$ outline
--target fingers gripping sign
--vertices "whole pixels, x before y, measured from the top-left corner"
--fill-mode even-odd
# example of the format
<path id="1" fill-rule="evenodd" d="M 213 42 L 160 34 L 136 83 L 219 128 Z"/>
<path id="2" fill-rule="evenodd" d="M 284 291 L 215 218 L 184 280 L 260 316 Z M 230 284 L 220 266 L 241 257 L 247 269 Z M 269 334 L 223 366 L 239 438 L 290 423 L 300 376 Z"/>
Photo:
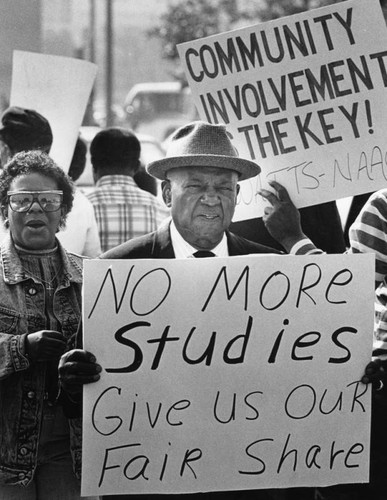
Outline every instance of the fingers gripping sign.
<path id="1" fill-rule="evenodd" d="M 375 359 L 368 364 L 365 369 L 365 372 L 362 378 L 362 382 L 366 384 L 371 383 L 373 390 L 377 392 L 382 391 L 384 392 L 387 385 L 387 362 L 379 359 Z"/>
<path id="2" fill-rule="evenodd" d="M 64 352 L 66 348 L 66 340 L 64 336 L 56 331 L 48 330 L 36 331 L 38 332 L 31 333 L 26 336 L 26 351 L 31 360 L 35 362 L 47 361 L 59 358 Z"/>
<path id="3" fill-rule="evenodd" d="M 301 228 L 300 215 L 298 210 L 293 203 L 285 187 L 275 181 L 269 181 L 270 186 L 276 191 L 274 192 L 264 189 L 259 189 L 259 194 L 269 202 L 271 206 L 265 206 L 263 220 L 266 228 L 273 238 L 277 240 L 288 252 L 294 244 L 301 239 L 306 238 Z"/>
<path id="4" fill-rule="evenodd" d="M 71 394 L 76 394 L 81 392 L 84 384 L 95 382 L 100 379 L 101 366 L 97 363 L 94 355 L 87 351 L 80 349 L 74 349 L 66 353 L 61 357 L 58 368 L 60 384 L 65 391 Z"/>

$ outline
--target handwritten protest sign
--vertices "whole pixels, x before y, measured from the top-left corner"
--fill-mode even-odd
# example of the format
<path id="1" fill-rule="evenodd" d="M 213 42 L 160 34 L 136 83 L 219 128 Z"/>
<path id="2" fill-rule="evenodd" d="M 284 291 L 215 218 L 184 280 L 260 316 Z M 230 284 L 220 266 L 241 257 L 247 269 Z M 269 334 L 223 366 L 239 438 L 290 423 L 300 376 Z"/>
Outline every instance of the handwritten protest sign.
<path id="1" fill-rule="evenodd" d="M 373 320 L 373 289 L 374 259 L 372 255 L 322 255 L 317 258 L 267 255 L 229 258 L 169 260 L 93 260 L 84 262 L 84 347 L 95 354 L 104 371 L 99 382 L 84 387 L 82 494 L 169 493 L 319 485 L 367 481 L 369 460 L 370 388 L 359 381 L 371 355 Z"/>
<path id="2" fill-rule="evenodd" d="M 386 138 L 387 110 L 386 88 L 387 84 L 387 32 L 379 0 L 358 1 L 354 0 L 337 3 L 323 8 L 178 45 L 179 54 L 201 119 L 226 125 L 241 156 L 255 161 L 262 167 L 262 173 L 254 179 L 243 182 L 235 220 L 246 219 L 262 215 L 265 204 L 256 192 L 261 187 L 268 187 L 267 180 L 275 179 L 287 188 L 296 207 L 306 206 L 375 190 L 387 185 L 387 142 Z"/>

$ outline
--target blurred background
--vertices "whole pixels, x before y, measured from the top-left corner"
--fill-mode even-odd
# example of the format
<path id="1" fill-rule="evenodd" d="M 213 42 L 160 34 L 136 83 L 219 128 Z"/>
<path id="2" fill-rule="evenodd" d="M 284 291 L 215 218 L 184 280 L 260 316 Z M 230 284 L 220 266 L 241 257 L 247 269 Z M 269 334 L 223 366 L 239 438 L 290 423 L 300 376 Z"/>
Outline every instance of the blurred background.
<path id="1" fill-rule="evenodd" d="M 127 125 L 141 133 L 151 134 L 160 142 L 164 141 L 173 129 L 192 119 L 196 116 L 178 59 L 176 44 L 235 28 L 245 26 L 333 3 L 341 0 L 250 0 L 0 0 L 0 106 L 1 110 L 7 106 L 10 92 L 13 50 L 22 50 L 85 59 L 97 63 L 99 70 L 84 120 L 84 125 L 95 126 Z"/>

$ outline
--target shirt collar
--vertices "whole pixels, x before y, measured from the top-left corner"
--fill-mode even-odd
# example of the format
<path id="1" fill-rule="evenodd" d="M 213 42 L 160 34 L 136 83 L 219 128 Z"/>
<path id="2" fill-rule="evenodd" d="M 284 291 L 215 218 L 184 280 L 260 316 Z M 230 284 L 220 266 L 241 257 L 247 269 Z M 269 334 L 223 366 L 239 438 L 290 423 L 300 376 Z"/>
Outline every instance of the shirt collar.
<path id="1" fill-rule="evenodd" d="M 116 174 L 112 175 L 107 175 L 103 176 L 96 182 L 96 186 L 99 187 L 109 185 L 124 185 L 137 186 L 134 180 L 131 176 L 125 175 Z"/>
<path id="2" fill-rule="evenodd" d="M 187 258 L 193 258 L 193 253 L 198 250 L 192 246 L 180 235 L 172 219 L 170 226 L 170 231 L 172 244 L 174 252 L 176 258 L 180 259 Z M 227 239 L 226 234 L 224 234 L 222 240 L 216 247 L 210 250 L 215 254 L 216 257 L 225 257 L 229 256 L 228 250 Z"/>

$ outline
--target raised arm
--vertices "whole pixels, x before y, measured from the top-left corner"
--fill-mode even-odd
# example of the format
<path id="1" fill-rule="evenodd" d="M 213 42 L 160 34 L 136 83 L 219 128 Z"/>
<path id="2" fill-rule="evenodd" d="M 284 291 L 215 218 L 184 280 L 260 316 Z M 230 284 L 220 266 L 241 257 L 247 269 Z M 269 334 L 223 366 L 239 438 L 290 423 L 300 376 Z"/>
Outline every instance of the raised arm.
<path id="1" fill-rule="evenodd" d="M 265 207 L 263 219 L 264 224 L 271 236 L 281 244 L 288 253 L 300 253 L 304 254 L 309 253 L 313 249 L 318 251 L 312 253 L 320 253 L 302 231 L 299 211 L 293 203 L 285 187 L 275 181 L 269 181 L 270 186 L 276 191 L 274 192 L 264 189 L 259 190 L 259 194 L 269 202 L 271 206 Z M 305 251 L 300 252 L 292 250 L 296 247 L 298 251 L 300 242 L 309 245 Z"/>

